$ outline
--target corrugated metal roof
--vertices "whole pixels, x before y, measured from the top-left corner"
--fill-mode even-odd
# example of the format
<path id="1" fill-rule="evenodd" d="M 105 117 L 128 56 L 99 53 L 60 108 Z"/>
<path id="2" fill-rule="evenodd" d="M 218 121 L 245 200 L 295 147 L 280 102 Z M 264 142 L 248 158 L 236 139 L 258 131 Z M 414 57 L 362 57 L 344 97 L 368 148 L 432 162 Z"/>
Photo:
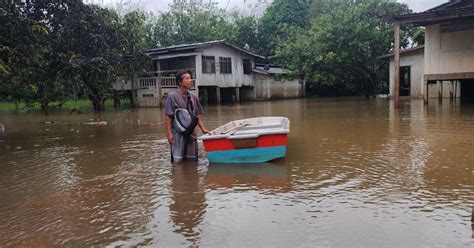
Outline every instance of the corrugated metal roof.
<path id="1" fill-rule="evenodd" d="M 253 70 L 254 72 L 262 74 L 267 74 L 265 75 L 272 74 L 276 74 L 274 75 L 283 74 L 287 74 L 290 72 L 286 69 L 285 69 L 278 67 L 269 67 L 265 68 L 264 66 L 256 66 Z"/>
<path id="2" fill-rule="evenodd" d="M 225 45 L 244 53 L 252 56 L 264 59 L 265 57 L 261 55 L 257 54 L 245 49 L 236 46 L 230 43 L 225 40 L 213 40 L 215 41 L 199 42 L 200 43 L 184 44 L 175 45 L 164 47 L 151 49 L 147 52 L 150 56 L 157 55 L 165 54 L 175 52 L 177 52 L 194 51 L 195 49 L 209 46 L 218 45 Z"/>
<path id="3" fill-rule="evenodd" d="M 400 53 L 401 55 L 406 54 L 408 53 L 417 51 L 422 49 L 424 50 L 425 45 L 421 45 L 419 46 L 407 49 L 400 51 Z M 378 57 L 375 59 L 384 59 L 389 58 L 394 56 L 394 53 L 388 53 L 390 54 L 386 54 Z"/>
<path id="4" fill-rule="evenodd" d="M 378 18 L 383 19 L 389 21 L 407 23 L 412 23 L 420 25 L 429 24 L 453 19 L 466 18 L 472 18 L 474 15 L 474 0 L 452 0 L 448 2 L 423 12 L 413 13 L 402 15 L 392 15 L 382 16 Z"/>
<path id="5" fill-rule="evenodd" d="M 474 1 L 470 0 L 450 0 L 449 2 L 445 3 L 428 10 L 424 11 L 425 12 L 434 12 L 447 10 L 462 9 L 468 7 L 473 7 L 474 5 Z"/>

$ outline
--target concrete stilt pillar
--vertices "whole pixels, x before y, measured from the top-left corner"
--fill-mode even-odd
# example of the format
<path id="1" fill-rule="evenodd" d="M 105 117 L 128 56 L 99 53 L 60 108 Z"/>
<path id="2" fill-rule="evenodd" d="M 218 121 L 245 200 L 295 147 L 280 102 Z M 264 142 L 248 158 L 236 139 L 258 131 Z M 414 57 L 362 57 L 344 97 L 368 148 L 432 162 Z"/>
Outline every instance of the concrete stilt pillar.
<path id="1" fill-rule="evenodd" d="M 266 83 L 267 93 L 267 99 L 271 99 L 271 91 L 270 82 L 271 81 L 267 80 L 264 82 Z"/>
<path id="2" fill-rule="evenodd" d="M 235 90 L 236 102 L 240 103 L 240 89 L 241 89 L 240 87 L 236 87 Z"/>
<path id="3" fill-rule="evenodd" d="M 424 103 L 427 104 L 428 104 L 429 98 L 429 85 L 427 80 L 424 80 L 424 90 L 425 88 L 424 97 Z"/>
<path id="4" fill-rule="evenodd" d="M 253 101 L 257 100 L 257 90 L 255 85 L 253 88 L 252 86 L 253 96 Z"/>
<path id="5" fill-rule="evenodd" d="M 458 82 L 460 81 L 453 81 L 454 85 L 454 98 L 457 99 L 458 97 Z"/>
<path id="6" fill-rule="evenodd" d="M 450 101 L 453 101 L 454 99 L 454 81 L 450 81 L 451 86 L 450 93 Z"/>
<path id="7" fill-rule="evenodd" d="M 217 104 L 220 104 L 221 102 L 221 96 L 220 87 L 216 87 L 216 100 Z"/>
<path id="8" fill-rule="evenodd" d="M 437 81 L 438 83 L 438 100 L 441 104 L 442 101 L 443 95 L 443 81 Z"/>

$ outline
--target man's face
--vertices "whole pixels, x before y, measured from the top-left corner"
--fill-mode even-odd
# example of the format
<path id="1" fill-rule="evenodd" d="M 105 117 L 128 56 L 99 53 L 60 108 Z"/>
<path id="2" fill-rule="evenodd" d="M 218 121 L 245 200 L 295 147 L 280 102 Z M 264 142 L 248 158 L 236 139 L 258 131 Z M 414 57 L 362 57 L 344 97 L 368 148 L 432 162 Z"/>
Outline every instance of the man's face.
<path id="1" fill-rule="evenodd" d="M 188 89 L 188 90 L 192 88 L 192 80 L 189 74 L 187 73 L 183 75 L 183 79 L 181 83 L 181 84 L 184 88 Z"/>

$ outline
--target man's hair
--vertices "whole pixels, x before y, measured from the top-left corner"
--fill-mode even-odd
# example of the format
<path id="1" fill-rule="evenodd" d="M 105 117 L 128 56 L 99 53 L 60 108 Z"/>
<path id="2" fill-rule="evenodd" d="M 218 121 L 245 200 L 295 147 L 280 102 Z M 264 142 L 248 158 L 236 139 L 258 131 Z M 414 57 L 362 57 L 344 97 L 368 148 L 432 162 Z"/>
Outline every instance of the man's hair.
<path id="1" fill-rule="evenodd" d="M 184 75 L 187 74 L 192 75 L 186 71 L 179 71 L 176 75 L 176 82 L 178 86 L 180 85 L 184 78 Z"/>

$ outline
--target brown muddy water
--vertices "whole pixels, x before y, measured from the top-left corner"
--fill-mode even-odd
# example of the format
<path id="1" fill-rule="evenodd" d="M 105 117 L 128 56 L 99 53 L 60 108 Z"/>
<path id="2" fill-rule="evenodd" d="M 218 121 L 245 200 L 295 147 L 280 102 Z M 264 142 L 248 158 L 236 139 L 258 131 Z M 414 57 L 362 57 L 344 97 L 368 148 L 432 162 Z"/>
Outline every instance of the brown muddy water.
<path id="1" fill-rule="evenodd" d="M 244 165 L 228 165 L 208 164 L 201 145 L 200 162 L 172 166 L 163 126 L 163 112 L 159 109 L 143 109 L 104 113 L 99 116 L 57 113 L 45 118 L 39 113 L 0 112 L 0 123 L 5 124 L 5 131 L 0 134 L 0 247 L 29 246 L 33 247 L 140 246 L 163 247 L 450 247 L 470 247 L 474 245 L 474 236 L 471 224 L 471 212 L 474 205 L 474 105 L 445 101 L 441 104 L 434 100 L 426 107 L 421 100 L 402 101 L 400 111 L 394 111 L 389 100 L 341 99 L 304 99 L 283 101 L 248 103 L 237 105 L 205 106 L 205 123 L 208 128 L 214 128 L 231 120 L 259 116 L 287 116 L 291 122 L 287 158 L 266 164 Z M 81 124 L 97 117 L 109 123 L 105 126 L 91 126 Z"/>

